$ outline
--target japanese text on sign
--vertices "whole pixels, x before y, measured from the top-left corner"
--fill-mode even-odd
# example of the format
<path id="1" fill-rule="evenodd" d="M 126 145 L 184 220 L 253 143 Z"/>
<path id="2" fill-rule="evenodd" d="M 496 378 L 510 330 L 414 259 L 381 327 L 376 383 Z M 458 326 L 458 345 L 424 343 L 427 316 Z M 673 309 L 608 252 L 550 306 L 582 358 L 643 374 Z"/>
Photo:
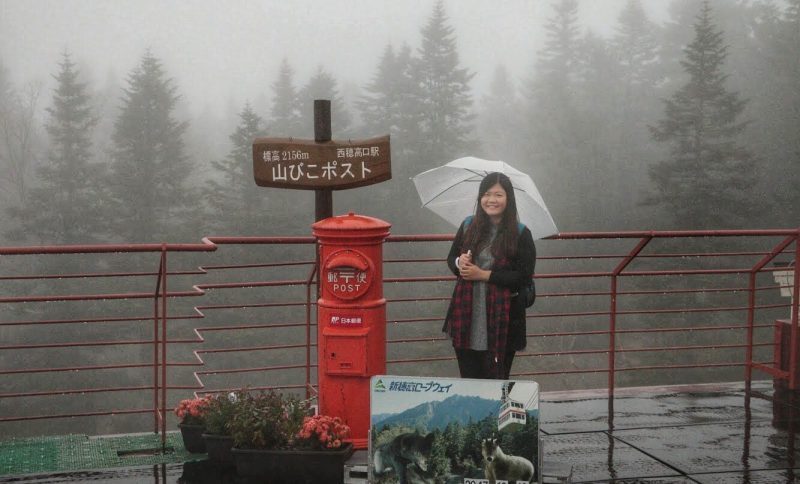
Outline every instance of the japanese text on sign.
<path id="1" fill-rule="evenodd" d="M 356 293 L 360 291 L 362 287 L 367 281 L 367 271 L 360 271 L 353 268 L 343 267 L 330 270 L 327 275 L 327 282 L 331 284 L 334 292 Z"/>
<path id="2" fill-rule="evenodd" d="M 453 384 L 443 385 L 433 381 L 424 383 L 420 382 L 391 381 L 389 388 L 389 391 L 404 392 L 413 392 L 418 393 L 429 392 L 448 393 Z"/>
<path id="3" fill-rule="evenodd" d="M 380 146 L 375 146 L 360 148 L 343 148 L 337 149 L 337 159 L 324 162 L 301 161 L 297 163 L 292 162 L 300 160 L 311 160 L 308 152 L 299 150 L 281 151 L 276 150 L 270 151 L 263 151 L 262 158 L 270 167 L 273 181 L 288 181 L 297 182 L 304 179 L 308 181 L 321 179 L 330 180 L 337 178 L 354 180 L 358 179 L 362 180 L 367 178 L 372 171 L 368 166 L 368 161 L 356 161 L 351 158 L 376 157 L 380 156 Z M 283 163 L 288 161 L 292 163 Z"/>
<path id="4" fill-rule="evenodd" d="M 358 316 L 334 316 L 332 315 L 330 319 L 330 326 L 359 326 L 363 325 L 362 317 Z"/>
<path id="5" fill-rule="evenodd" d="M 365 140 L 354 140 L 346 142 L 332 142 L 317 143 L 312 140 L 300 140 L 289 138 L 257 138 L 253 145 L 254 176 L 257 184 L 263 186 L 289 188 L 314 189 L 324 188 L 341 189 L 367 185 L 391 179 L 389 136 Z"/>

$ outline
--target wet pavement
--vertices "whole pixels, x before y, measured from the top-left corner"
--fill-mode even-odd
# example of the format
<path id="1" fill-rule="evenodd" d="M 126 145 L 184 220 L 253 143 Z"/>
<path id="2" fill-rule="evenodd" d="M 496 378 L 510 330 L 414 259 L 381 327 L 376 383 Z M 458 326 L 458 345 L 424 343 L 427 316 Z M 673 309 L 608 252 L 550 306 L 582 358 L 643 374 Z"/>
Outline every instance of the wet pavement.
<path id="1" fill-rule="evenodd" d="M 573 466 L 573 482 L 777 483 L 800 482 L 800 448 L 797 444 L 797 420 L 800 415 L 800 407 L 792 393 L 772 390 L 772 382 L 756 382 L 748 393 L 743 384 L 708 385 L 685 388 L 670 387 L 620 390 L 610 403 L 605 391 L 543 395 L 540 405 L 543 453 L 543 460 Z"/>
<path id="2" fill-rule="evenodd" d="M 669 483 L 733 484 L 738 483 L 800 483 L 800 447 L 797 440 L 800 398 L 790 392 L 773 390 L 772 381 L 754 383 L 748 392 L 743 383 L 674 387 L 618 389 L 614 399 L 609 400 L 606 390 L 541 394 L 540 411 L 544 468 L 572 469 L 572 482 Z M 87 482 L 172 484 L 241 483 L 232 469 L 218 469 L 205 460 L 191 462 L 41 475 L 0 476 L 0 482 Z"/>

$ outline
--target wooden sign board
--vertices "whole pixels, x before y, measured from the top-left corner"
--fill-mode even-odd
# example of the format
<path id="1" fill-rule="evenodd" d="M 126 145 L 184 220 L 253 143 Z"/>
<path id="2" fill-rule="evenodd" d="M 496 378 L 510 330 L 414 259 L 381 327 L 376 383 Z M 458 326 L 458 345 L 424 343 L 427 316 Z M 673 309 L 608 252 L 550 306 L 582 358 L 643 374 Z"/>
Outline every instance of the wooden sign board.
<path id="1" fill-rule="evenodd" d="M 370 185 L 391 179 L 390 142 L 389 135 L 370 139 L 358 140 L 317 142 L 310 140 L 287 138 L 257 138 L 253 143 L 253 165 L 255 182 L 258 186 L 299 189 L 325 189 L 340 190 Z"/>

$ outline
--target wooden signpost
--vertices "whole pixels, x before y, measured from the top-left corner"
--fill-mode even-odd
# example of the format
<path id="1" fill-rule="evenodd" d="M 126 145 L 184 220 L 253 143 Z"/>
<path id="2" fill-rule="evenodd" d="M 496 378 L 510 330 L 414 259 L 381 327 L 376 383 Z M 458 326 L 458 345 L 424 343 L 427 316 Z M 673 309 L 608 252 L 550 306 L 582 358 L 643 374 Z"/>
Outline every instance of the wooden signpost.
<path id="1" fill-rule="evenodd" d="M 253 171 L 256 184 L 264 187 L 315 190 L 315 217 L 317 221 L 332 216 L 332 190 L 340 190 L 366 186 L 391 179 L 390 140 L 388 135 L 371 139 L 339 141 L 331 141 L 330 100 L 314 100 L 315 140 L 287 138 L 256 138 L 253 143 Z"/>
<path id="2" fill-rule="evenodd" d="M 254 172 L 255 180 L 258 186 L 297 189 L 316 189 L 329 188 L 335 190 L 354 188 L 368 185 L 387 180 L 391 178 L 389 154 L 389 136 L 365 140 L 331 141 L 320 143 L 313 140 L 307 140 L 287 138 L 258 138 L 253 145 L 254 155 Z"/>

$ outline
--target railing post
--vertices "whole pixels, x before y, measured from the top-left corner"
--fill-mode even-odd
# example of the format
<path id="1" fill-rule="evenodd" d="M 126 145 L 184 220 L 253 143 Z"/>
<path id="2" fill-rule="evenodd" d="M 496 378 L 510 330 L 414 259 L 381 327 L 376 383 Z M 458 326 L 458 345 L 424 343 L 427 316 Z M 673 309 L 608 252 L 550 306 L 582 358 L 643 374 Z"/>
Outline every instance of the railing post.
<path id="1" fill-rule="evenodd" d="M 161 256 L 162 264 L 162 275 L 163 279 L 162 288 L 162 339 L 161 343 L 162 347 L 161 370 L 162 374 L 161 381 L 161 390 L 162 394 L 161 403 L 161 437 L 162 451 L 166 451 L 166 440 L 167 412 L 166 408 L 167 402 L 167 253 L 166 244 L 162 244 Z"/>
<path id="2" fill-rule="evenodd" d="M 615 360 L 616 354 L 615 350 L 616 342 L 616 326 L 617 304 L 617 273 L 611 275 L 611 281 L 610 296 L 611 300 L 610 309 L 609 334 L 608 370 L 607 383 L 608 387 L 609 397 L 613 397 L 614 393 L 615 375 Z"/>
<path id="3" fill-rule="evenodd" d="M 614 394 L 615 384 L 616 331 L 617 311 L 617 282 L 618 277 L 622 272 L 638 255 L 652 239 L 652 234 L 642 238 L 639 242 L 617 266 L 611 274 L 611 283 L 610 296 L 611 300 L 610 309 L 609 334 L 609 352 L 608 383 L 609 401 L 611 402 Z"/>
<path id="4" fill-rule="evenodd" d="M 748 293 L 748 315 L 747 334 L 746 357 L 745 380 L 745 384 L 749 390 L 752 379 L 753 359 L 754 328 L 755 310 L 755 299 L 756 271 L 752 269 L 749 274 Z"/>
<path id="5" fill-rule="evenodd" d="M 159 296 L 162 282 L 164 265 L 163 255 L 161 256 L 157 277 L 156 286 L 153 299 L 154 306 L 153 315 L 153 409 L 154 427 L 153 432 L 158 434 L 160 427 L 159 422 L 160 418 L 159 413 L 159 390 L 160 386 L 158 369 L 159 367 L 159 313 L 160 303 Z"/>
<path id="6" fill-rule="evenodd" d="M 311 288 L 315 275 L 317 272 L 317 263 L 313 266 L 306 283 L 306 379 L 305 383 L 306 393 L 306 399 L 311 398 L 311 325 L 311 308 L 312 304 L 311 297 L 312 297 Z"/>
<path id="7" fill-rule="evenodd" d="M 755 304 L 756 274 L 760 271 L 772 260 L 794 242 L 796 246 L 796 253 L 799 251 L 798 244 L 800 244 L 800 229 L 798 229 L 798 235 L 790 236 L 774 247 L 770 253 L 766 255 L 752 267 L 749 274 L 747 336 L 746 355 L 745 381 L 748 389 L 752 379 L 752 370 L 755 365 L 753 361 L 754 329 L 755 321 Z M 790 344 L 790 354 L 796 355 L 797 351 L 795 342 L 797 321 L 790 318 L 792 335 L 793 340 Z M 791 372 L 794 365 L 795 357 L 790 357 L 789 363 Z M 780 362 L 776 360 L 774 370 L 779 370 Z M 797 268 L 795 268 L 795 285 L 797 277 Z M 789 383 L 789 387 L 793 388 L 792 379 Z M 776 345 L 780 345 L 780 341 L 776 341 Z M 796 298 L 794 307 L 796 308 Z"/>

